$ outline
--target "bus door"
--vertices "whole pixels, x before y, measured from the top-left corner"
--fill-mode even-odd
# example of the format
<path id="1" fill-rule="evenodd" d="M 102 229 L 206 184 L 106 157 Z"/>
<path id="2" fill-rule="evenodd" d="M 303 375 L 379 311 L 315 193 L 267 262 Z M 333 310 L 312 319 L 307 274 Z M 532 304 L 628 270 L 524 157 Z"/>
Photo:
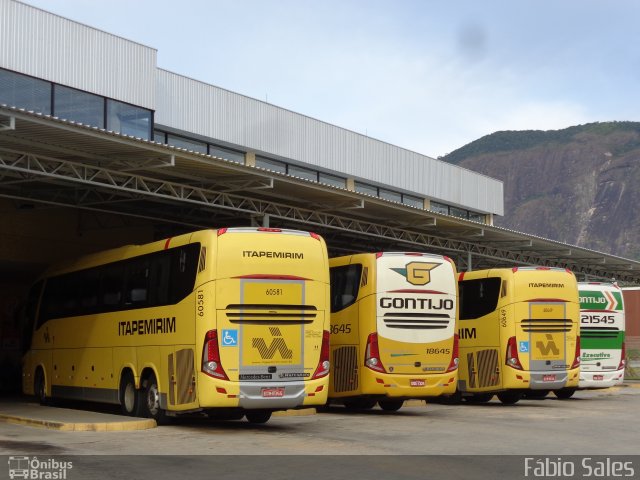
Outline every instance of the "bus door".
<path id="1" fill-rule="evenodd" d="M 507 307 L 497 310 L 501 289 L 501 280 L 498 276 L 468 280 L 459 283 L 461 302 L 460 322 L 458 332 L 460 344 L 461 380 L 458 387 L 462 391 L 476 392 L 493 391 L 503 383 L 501 378 L 503 358 L 500 339 L 501 332 L 499 316 Z"/>

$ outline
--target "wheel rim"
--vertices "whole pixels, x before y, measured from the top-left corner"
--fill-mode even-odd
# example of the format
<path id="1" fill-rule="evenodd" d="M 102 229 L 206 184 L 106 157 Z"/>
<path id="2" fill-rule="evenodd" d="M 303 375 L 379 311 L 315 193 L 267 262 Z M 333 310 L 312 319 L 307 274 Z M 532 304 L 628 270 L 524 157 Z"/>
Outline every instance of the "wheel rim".
<path id="1" fill-rule="evenodd" d="M 159 394 L 157 386 L 154 382 L 149 387 L 147 393 L 147 405 L 149 413 L 153 416 L 157 415 L 160 409 L 159 402 Z"/>
<path id="2" fill-rule="evenodd" d="M 135 406 L 135 396 L 136 394 L 134 386 L 128 381 L 124 391 L 124 402 L 125 408 L 128 413 L 133 413 Z"/>

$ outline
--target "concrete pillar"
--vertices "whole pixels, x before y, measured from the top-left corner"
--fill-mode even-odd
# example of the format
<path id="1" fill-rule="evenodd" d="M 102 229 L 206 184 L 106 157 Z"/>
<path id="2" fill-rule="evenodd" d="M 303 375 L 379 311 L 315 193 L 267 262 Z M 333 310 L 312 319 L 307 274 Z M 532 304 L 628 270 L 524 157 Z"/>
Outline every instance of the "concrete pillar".
<path id="1" fill-rule="evenodd" d="M 255 166 L 256 164 L 256 156 L 254 152 L 246 152 L 245 155 L 245 165 L 250 166 Z"/>

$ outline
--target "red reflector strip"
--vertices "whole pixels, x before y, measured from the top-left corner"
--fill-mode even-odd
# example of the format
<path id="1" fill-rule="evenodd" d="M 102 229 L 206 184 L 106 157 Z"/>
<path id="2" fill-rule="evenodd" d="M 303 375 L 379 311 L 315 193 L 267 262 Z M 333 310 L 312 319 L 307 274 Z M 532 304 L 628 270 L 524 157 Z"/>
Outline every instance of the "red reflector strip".
<path id="1" fill-rule="evenodd" d="M 382 379 L 378 378 L 376 378 L 376 382 L 380 384 L 384 384 L 384 381 Z"/>
<path id="2" fill-rule="evenodd" d="M 540 298 L 538 299 L 530 299 L 525 301 L 528 302 L 536 302 L 555 303 L 567 303 L 567 300 L 554 298 Z"/>
<path id="3" fill-rule="evenodd" d="M 221 394 L 225 394 L 227 393 L 226 389 L 225 389 L 221 387 L 216 387 L 216 391 Z"/>
<path id="4" fill-rule="evenodd" d="M 429 290 L 411 289 L 401 289 L 397 290 L 392 290 L 387 292 L 390 293 L 406 293 L 425 294 L 445 294 L 445 292 Z"/>
<path id="5" fill-rule="evenodd" d="M 170 240 L 171 242 L 172 237 L 171 237 L 167 239 L 166 239 L 164 247 L 165 250 L 169 248 Z"/>
<path id="6" fill-rule="evenodd" d="M 459 275 L 458 280 L 461 281 L 463 280 L 466 272 L 460 272 Z"/>
<path id="7" fill-rule="evenodd" d="M 246 275 L 233 277 L 231 278 L 238 279 L 254 279 L 287 280 L 291 280 L 302 281 L 311 280 L 311 279 L 303 277 L 288 275 L 283 275 L 261 274 L 252 274 L 250 275 Z"/>

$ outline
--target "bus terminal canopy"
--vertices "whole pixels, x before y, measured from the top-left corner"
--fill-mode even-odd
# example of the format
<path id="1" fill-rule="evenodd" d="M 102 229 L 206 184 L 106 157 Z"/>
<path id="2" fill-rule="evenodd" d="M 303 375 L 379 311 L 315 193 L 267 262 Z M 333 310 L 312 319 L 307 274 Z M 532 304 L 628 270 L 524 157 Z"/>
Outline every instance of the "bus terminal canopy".
<path id="1" fill-rule="evenodd" d="M 332 255 L 370 251 L 424 251 L 448 256 L 454 259 L 459 270 L 528 265 L 569 268 L 581 279 L 612 280 L 635 284 L 640 282 L 640 262 L 426 210 L 212 156 L 135 138 L 38 114 L 0 105 L 0 196 L 31 207 L 50 205 L 123 215 L 193 229 L 256 225 L 310 230 L 324 235 Z"/>

